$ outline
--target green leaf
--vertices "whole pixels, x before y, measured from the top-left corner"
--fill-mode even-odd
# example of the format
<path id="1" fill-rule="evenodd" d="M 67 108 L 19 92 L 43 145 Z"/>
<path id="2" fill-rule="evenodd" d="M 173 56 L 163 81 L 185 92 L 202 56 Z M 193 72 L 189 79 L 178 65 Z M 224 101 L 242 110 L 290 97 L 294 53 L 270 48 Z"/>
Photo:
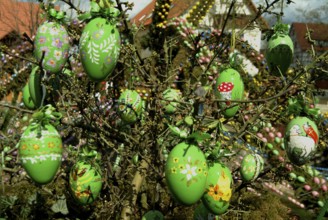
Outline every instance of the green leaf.
<path id="1" fill-rule="evenodd" d="M 194 121 L 192 116 L 187 116 L 184 118 L 184 122 L 189 126 L 192 126 Z"/>
<path id="2" fill-rule="evenodd" d="M 188 136 L 188 139 L 193 139 L 198 142 L 204 141 L 204 140 L 212 138 L 211 137 L 211 135 L 210 134 L 197 131 Z"/>
<path id="3" fill-rule="evenodd" d="M 59 200 L 58 199 L 56 203 L 52 205 L 51 210 L 56 213 L 62 213 L 63 215 L 67 215 L 69 212 L 67 207 L 66 200 L 65 196 L 64 195 L 62 199 L 62 196 Z"/>
<path id="4" fill-rule="evenodd" d="M 217 127 L 220 122 L 219 120 L 216 120 L 208 124 L 207 123 L 207 127 L 210 129 L 214 129 L 213 128 Z"/>
<path id="5" fill-rule="evenodd" d="M 181 136 L 181 132 L 182 132 L 179 128 L 168 124 L 169 128 L 173 134 L 180 137 Z"/>

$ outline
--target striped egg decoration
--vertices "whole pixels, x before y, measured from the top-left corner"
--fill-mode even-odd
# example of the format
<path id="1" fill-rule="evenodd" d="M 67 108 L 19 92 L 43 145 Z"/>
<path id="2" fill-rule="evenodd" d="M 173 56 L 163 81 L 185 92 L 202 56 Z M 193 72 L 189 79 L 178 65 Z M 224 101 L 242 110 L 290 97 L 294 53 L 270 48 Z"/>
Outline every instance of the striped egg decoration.
<path id="1" fill-rule="evenodd" d="M 118 108 L 118 113 L 121 117 L 122 120 L 128 123 L 135 123 L 141 114 L 142 110 L 143 103 L 142 105 L 142 100 L 140 96 L 137 91 L 133 90 L 128 90 L 127 88 L 120 96 L 118 102 L 119 103 Z"/>
<path id="2" fill-rule="evenodd" d="M 262 157 L 258 154 L 247 154 L 243 159 L 241 165 L 240 173 L 243 180 L 243 181 L 248 182 L 254 181 L 259 175 L 262 170 L 263 170 L 264 166 L 264 161 Z"/>
<path id="3" fill-rule="evenodd" d="M 81 204 L 84 205 L 92 203 L 99 195 L 102 188 L 102 178 L 100 170 L 98 166 L 93 162 L 93 163 L 86 161 L 81 160 L 76 163 L 72 168 L 70 172 L 69 181 L 69 186 L 73 196 L 76 201 Z"/>

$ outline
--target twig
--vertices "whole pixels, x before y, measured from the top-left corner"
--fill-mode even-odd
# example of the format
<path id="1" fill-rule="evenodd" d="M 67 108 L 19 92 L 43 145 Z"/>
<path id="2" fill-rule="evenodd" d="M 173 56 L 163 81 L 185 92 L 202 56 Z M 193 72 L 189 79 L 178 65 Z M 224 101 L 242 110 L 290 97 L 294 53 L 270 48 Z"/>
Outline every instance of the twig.
<path id="1" fill-rule="evenodd" d="M 220 102 L 225 102 L 227 101 L 239 103 L 251 103 L 266 102 L 277 98 L 284 95 L 288 92 L 292 90 L 292 88 L 288 88 L 290 89 L 286 89 L 285 91 L 281 92 L 274 96 L 268 98 L 252 100 L 228 100 L 216 99 L 213 101 Z M 231 108 L 231 106 L 228 107 Z"/>
<path id="2" fill-rule="evenodd" d="M 1 52 L 10 56 L 18 58 L 22 60 L 25 60 L 36 65 L 38 65 L 38 63 L 37 62 L 27 58 L 17 55 L 10 53 L 6 51 L 2 50 Z"/>
<path id="3" fill-rule="evenodd" d="M 75 10 L 78 14 L 82 14 L 83 12 L 74 5 L 71 1 L 72 0 L 62 0 L 63 2 L 70 6 L 70 8 Z"/>
<path id="4" fill-rule="evenodd" d="M 268 10 L 272 7 L 274 7 L 272 6 L 281 0 L 274 0 L 272 3 L 268 4 L 267 0 L 266 2 L 266 6 L 263 10 L 259 10 L 255 17 L 246 25 L 236 34 L 236 36 L 240 36 L 249 26 L 259 18 L 265 13 L 269 11 Z"/>
<path id="5" fill-rule="evenodd" d="M 19 107 L 7 104 L 0 103 L 0 106 L 9 108 L 18 110 L 19 111 L 27 113 L 32 114 L 35 112 L 30 110 L 19 108 Z"/>
<path id="6" fill-rule="evenodd" d="M 28 36 L 26 32 L 25 31 L 23 35 L 28 42 L 31 43 L 31 44 L 34 48 L 34 43 L 32 39 Z"/>

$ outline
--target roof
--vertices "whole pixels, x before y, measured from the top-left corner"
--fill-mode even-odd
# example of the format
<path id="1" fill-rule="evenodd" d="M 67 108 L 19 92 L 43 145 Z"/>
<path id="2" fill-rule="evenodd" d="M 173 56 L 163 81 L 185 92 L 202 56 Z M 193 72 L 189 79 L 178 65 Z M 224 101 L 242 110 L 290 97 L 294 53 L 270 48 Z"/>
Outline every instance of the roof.
<path id="1" fill-rule="evenodd" d="M 32 35 L 36 31 L 37 27 L 40 22 L 40 9 L 39 4 L 35 3 L 27 2 L 19 2 L 12 0 L 1 0 L 0 9 L 0 39 L 4 38 L 4 37 L 13 32 L 15 32 L 22 35 L 25 31 L 28 35 Z"/>
<path id="2" fill-rule="evenodd" d="M 172 6 L 170 12 L 169 10 L 168 19 L 170 19 L 176 17 L 178 17 L 187 13 L 191 7 L 195 4 L 196 0 L 173 0 Z M 131 19 L 131 22 L 137 24 L 135 25 L 139 25 L 142 24 L 146 26 L 152 23 L 152 14 L 154 10 L 155 6 L 156 0 L 152 0 L 146 7 L 139 12 L 136 16 Z M 258 11 L 255 4 L 254 4 L 252 0 L 246 0 L 243 2 L 245 2 L 250 10 L 251 10 L 255 15 Z M 269 29 L 269 26 L 266 20 L 261 16 L 258 20 L 259 24 L 262 28 L 263 29 Z"/>
<path id="3" fill-rule="evenodd" d="M 156 0 L 152 0 L 146 7 L 139 12 L 136 16 L 131 19 L 131 22 L 136 24 L 137 25 L 138 25 L 142 24 L 146 26 L 152 23 L 152 14 L 154 10 L 155 6 Z M 187 12 L 188 9 L 192 6 L 195 1 L 193 0 L 173 0 L 171 9 L 170 10 L 168 15 L 168 19 L 169 19 L 180 16 Z"/>
<path id="4" fill-rule="evenodd" d="M 303 51 L 306 50 L 310 49 L 310 44 L 306 38 L 307 28 L 308 25 L 308 29 L 313 31 L 311 34 L 311 39 L 316 41 L 319 45 L 314 47 L 317 51 L 321 51 L 328 50 L 328 24 L 318 23 L 292 23 L 290 34 L 295 36 L 296 43 Z M 320 46 L 321 42 L 322 43 L 325 42 L 324 45 Z"/>

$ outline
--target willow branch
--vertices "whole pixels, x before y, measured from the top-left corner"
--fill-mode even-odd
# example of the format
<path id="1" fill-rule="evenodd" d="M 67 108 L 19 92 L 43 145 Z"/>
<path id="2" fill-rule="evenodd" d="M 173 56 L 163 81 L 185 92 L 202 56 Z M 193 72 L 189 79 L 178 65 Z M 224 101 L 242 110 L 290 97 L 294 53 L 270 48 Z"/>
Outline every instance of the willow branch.
<path id="1" fill-rule="evenodd" d="M 271 3 L 269 5 L 267 1 L 266 5 L 267 3 L 266 7 L 262 10 L 260 9 L 254 18 L 239 31 L 236 35 L 238 36 L 242 34 L 246 29 L 258 19 L 265 13 L 268 12 L 269 9 L 275 5 L 273 4 L 275 4 L 281 0 L 275 0 Z"/>
<path id="2" fill-rule="evenodd" d="M 0 106 L 13 109 L 23 112 L 27 113 L 32 114 L 35 112 L 30 110 L 29 110 L 17 107 L 18 106 L 15 106 L 7 104 L 0 103 Z"/>
<path id="3" fill-rule="evenodd" d="M 75 10 L 78 14 L 82 14 L 83 12 L 79 9 L 69 0 L 62 0 L 63 2 L 70 6 L 70 8 Z"/>
<path id="4" fill-rule="evenodd" d="M 36 65 L 39 65 L 39 63 L 35 61 L 22 56 L 17 55 L 7 52 L 3 50 L 1 50 L 1 52 L 10 56 L 18 58 L 22 60 L 23 60 L 27 61 Z"/>
<path id="5" fill-rule="evenodd" d="M 267 98 L 262 99 L 248 100 L 230 100 L 216 99 L 213 101 L 220 102 L 224 102 L 229 101 L 233 103 L 233 102 L 240 103 L 253 103 L 266 102 L 280 97 L 281 96 L 285 95 L 287 93 L 293 89 L 291 88 L 289 88 L 285 90 L 280 93 L 277 94 L 277 95 Z M 230 109 L 230 106 L 229 107 Z"/>

